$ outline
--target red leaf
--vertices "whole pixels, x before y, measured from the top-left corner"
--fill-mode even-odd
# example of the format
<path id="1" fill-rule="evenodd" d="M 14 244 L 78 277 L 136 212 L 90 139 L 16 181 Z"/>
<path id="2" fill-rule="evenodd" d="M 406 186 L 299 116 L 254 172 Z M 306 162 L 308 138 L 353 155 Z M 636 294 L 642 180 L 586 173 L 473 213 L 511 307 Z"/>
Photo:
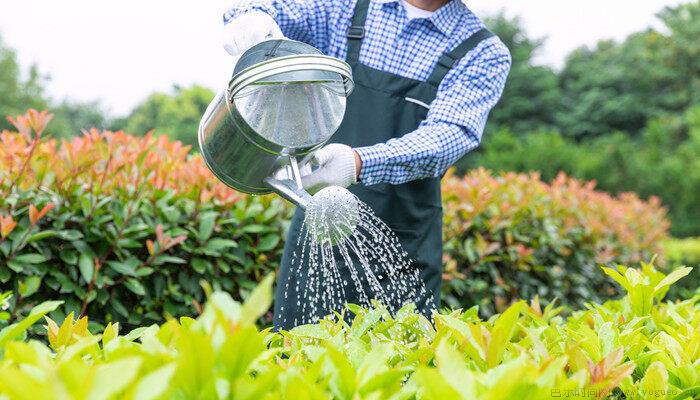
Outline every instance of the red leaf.
<path id="1" fill-rule="evenodd" d="M 29 216 L 31 225 L 35 225 L 36 223 L 39 219 L 39 213 L 36 207 L 32 204 L 31 204 L 29 208 Z"/>
<path id="2" fill-rule="evenodd" d="M 0 217 L 0 235 L 4 238 L 8 236 L 13 230 L 16 226 L 17 224 L 14 220 L 11 215 L 3 216 L 5 215 L 1 216 Z"/>

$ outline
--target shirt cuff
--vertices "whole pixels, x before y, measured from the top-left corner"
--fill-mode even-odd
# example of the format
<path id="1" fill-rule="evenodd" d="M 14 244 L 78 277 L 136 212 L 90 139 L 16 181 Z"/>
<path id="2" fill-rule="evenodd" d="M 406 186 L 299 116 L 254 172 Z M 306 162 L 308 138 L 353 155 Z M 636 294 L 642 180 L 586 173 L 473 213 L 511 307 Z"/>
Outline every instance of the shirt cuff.
<path id="1" fill-rule="evenodd" d="M 388 151 L 383 143 L 372 146 L 362 147 L 353 149 L 359 154 L 362 163 L 359 178 L 359 182 L 365 185 L 372 185 L 381 182 L 385 164 L 388 157 Z"/>

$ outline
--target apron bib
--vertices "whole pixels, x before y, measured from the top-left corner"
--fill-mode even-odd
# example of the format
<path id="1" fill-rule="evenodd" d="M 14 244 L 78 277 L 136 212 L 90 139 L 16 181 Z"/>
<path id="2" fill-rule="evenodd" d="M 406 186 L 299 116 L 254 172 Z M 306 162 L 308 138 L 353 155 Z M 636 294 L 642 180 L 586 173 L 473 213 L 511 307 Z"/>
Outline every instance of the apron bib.
<path id="1" fill-rule="evenodd" d="M 435 99 L 439 84 L 455 63 L 483 40 L 493 35 L 485 29 L 474 34 L 452 51 L 442 55 L 428 80 L 424 82 L 371 68 L 359 62 L 359 54 L 370 0 L 358 0 L 354 13 L 352 25 L 348 31 L 348 49 L 347 62 L 352 66 L 355 89 L 347 101 L 346 113 L 343 122 L 330 141 L 356 147 L 369 146 L 403 136 L 417 129 L 428 113 L 427 105 Z M 442 205 L 439 178 L 427 178 L 396 185 L 383 183 L 369 186 L 354 185 L 348 189 L 373 209 L 376 215 L 396 233 L 403 248 L 413 261 L 413 267 L 419 269 L 426 293 L 416 301 L 416 309 L 427 316 L 438 307 L 442 273 Z M 299 237 L 302 233 L 304 213 L 297 209 L 291 223 L 280 268 L 275 296 L 274 325 L 276 329 L 290 329 L 326 315 L 335 310 L 319 310 L 320 315 L 305 315 L 303 304 L 310 301 L 295 289 L 306 287 L 308 273 L 291 274 L 291 263 L 295 252 L 301 252 Z M 361 304 L 357 290 L 350 284 L 345 290 L 345 303 Z M 337 263 L 341 276 L 349 276 L 350 272 L 341 261 Z M 365 293 L 373 292 L 367 285 Z"/>

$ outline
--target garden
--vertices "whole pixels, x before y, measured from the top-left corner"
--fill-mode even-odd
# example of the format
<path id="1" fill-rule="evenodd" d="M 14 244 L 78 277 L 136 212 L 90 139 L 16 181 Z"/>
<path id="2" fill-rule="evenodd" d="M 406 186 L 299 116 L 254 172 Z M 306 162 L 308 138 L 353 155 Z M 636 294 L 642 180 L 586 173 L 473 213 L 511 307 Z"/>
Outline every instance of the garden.
<path id="1" fill-rule="evenodd" d="M 196 126 L 214 92 L 201 86 L 175 87 L 172 93 L 154 93 L 124 118 L 112 118 L 95 103 L 58 103 L 45 94 L 42 78 L 34 68 L 23 78 L 14 52 L 0 41 L 0 113 L 8 117 L 0 125 L 0 400 L 11 399 L 417 399 L 700 399 L 700 72 L 691 66 L 700 64 L 700 2 L 691 2 L 664 9 L 658 16 L 663 27 L 635 33 L 620 42 L 607 41 L 571 52 L 560 71 L 533 63 L 543 41 L 527 37 L 520 21 L 500 15 L 487 21 L 513 52 L 513 69 L 501 103 L 493 110 L 481 148 L 458 162 L 442 179 L 444 249 L 440 306 L 429 319 L 409 304 L 395 312 L 375 300 L 370 308 L 349 304 L 317 322 L 281 331 L 272 330 L 275 279 L 294 207 L 277 195 L 252 196 L 236 192 L 215 178 L 196 149 Z"/>
<path id="2" fill-rule="evenodd" d="M 134 137 L 121 132 L 96 131 L 62 141 L 49 137 L 51 113 L 32 111 L 10 119 L 16 129 L 1 132 L 2 210 L 0 217 L 0 280 L 3 284 L 0 341 L 0 395 L 12 399 L 207 398 L 463 398 L 467 399 L 572 397 L 582 393 L 589 397 L 690 399 L 700 396 L 700 300 L 691 268 L 673 268 L 694 246 L 668 240 L 666 212 L 657 199 L 643 200 L 630 193 L 612 196 L 563 174 L 547 184 L 536 174 L 494 173 L 479 168 L 462 177 L 448 174 L 443 184 L 445 257 L 442 310 L 430 321 L 407 306 L 393 316 L 378 302 L 368 310 L 352 304 L 319 322 L 276 333 L 269 330 L 271 290 L 291 207 L 278 197 L 241 195 L 215 180 L 198 155 L 188 155 L 188 147 L 162 136 Z M 342 316 L 347 312 L 355 317 L 350 324 Z"/>

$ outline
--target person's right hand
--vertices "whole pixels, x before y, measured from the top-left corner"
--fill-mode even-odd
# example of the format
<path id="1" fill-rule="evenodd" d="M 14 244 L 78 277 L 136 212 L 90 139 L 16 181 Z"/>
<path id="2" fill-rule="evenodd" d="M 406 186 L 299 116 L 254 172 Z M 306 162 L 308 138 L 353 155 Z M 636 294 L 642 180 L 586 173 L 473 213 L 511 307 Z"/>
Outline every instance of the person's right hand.
<path id="1" fill-rule="evenodd" d="M 278 25 L 272 17 L 266 13 L 259 11 L 252 11 L 241 15 L 232 20 L 224 26 L 224 33 L 223 41 L 225 50 L 232 56 L 238 56 L 257 44 L 266 40 L 279 39 L 285 38 Z"/>

